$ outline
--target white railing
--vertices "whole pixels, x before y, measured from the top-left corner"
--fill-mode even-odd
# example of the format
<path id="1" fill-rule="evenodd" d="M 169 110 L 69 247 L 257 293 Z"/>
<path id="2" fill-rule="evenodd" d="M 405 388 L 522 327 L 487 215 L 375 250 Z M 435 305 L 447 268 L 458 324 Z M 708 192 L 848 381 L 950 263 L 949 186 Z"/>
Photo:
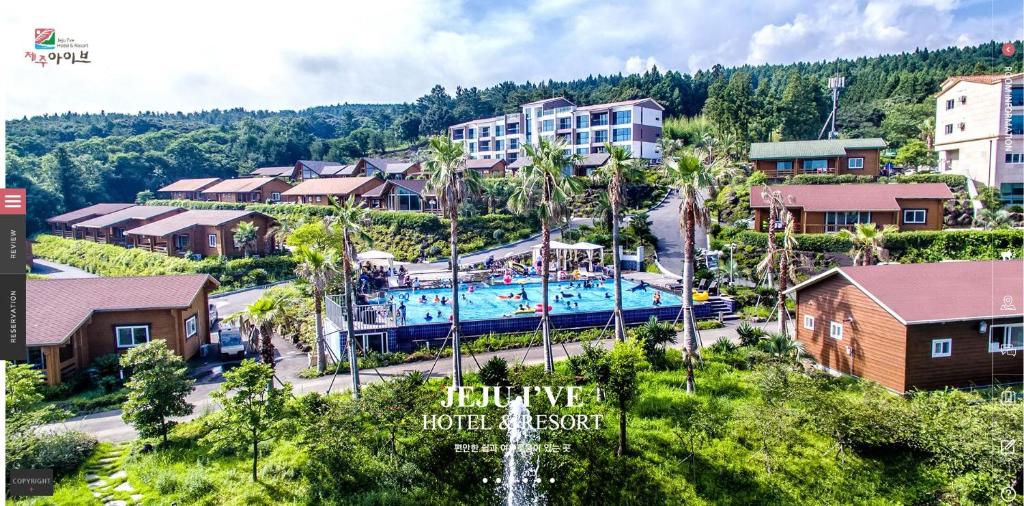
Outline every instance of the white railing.
<path id="1" fill-rule="evenodd" d="M 390 303 L 355 305 L 353 309 L 354 330 L 384 329 L 397 326 L 397 312 L 394 304 Z M 344 330 L 346 326 L 344 295 L 339 294 L 325 296 L 325 307 L 327 318 L 339 329 Z"/>

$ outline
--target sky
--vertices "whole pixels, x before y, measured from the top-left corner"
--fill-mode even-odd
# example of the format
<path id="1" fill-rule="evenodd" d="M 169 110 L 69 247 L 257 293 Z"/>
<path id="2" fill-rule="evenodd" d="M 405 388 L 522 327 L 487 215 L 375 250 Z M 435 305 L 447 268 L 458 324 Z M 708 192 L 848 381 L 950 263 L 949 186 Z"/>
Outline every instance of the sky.
<path id="1" fill-rule="evenodd" d="M 83 112 L 191 111 L 214 108 L 295 109 L 324 104 L 410 102 L 427 93 L 434 84 L 442 84 L 453 94 L 456 86 L 486 87 L 502 81 L 562 80 L 604 74 L 641 72 L 653 66 L 691 73 L 715 65 L 786 63 L 872 55 L 1024 38 L 1024 0 L 779 0 L 758 2 L 727 0 L 630 0 L 605 3 L 593 0 L 480 1 L 474 0 L 413 0 L 248 2 L 177 0 L 173 2 L 83 2 L 79 0 L 51 0 L 43 7 L 26 1 L 6 5 L 0 32 L 3 47 L 5 118 L 70 111 Z M 33 48 L 35 28 L 54 28 L 58 36 L 89 45 L 89 63 L 37 65 L 24 57 Z"/>

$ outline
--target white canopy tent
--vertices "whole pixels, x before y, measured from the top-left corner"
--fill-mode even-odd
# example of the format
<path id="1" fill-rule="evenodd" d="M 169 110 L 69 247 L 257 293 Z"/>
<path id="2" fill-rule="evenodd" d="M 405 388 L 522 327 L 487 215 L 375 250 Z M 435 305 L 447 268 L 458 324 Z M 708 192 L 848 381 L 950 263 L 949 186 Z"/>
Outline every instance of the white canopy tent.
<path id="1" fill-rule="evenodd" d="M 356 259 L 359 266 L 367 262 L 372 264 L 387 265 L 388 271 L 388 285 L 393 288 L 398 286 L 399 282 L 398 278 L 394 273 L 394 255 L 387 252 L 376 250 L 371 250 L 358 253 Z"/>
<path id="2" fill-rule="evenodd" d="M 604 255 L 604 250 L 603 246 L 591 243 L 581 242 L 570 244 L 554 240 L 550 242 L 550 249 L 555 255 L 555 264 L 558 269 L 565 269 L 570 259 L 575 261 L 577 252 L 585 252 L 587 256 L 588 268 L 592 272 L 594 269 L 594 252 L 599 252 L 601 262 L 603 263 Z M 541 246 L 539 244 L 532 247 L 534 265 L 541 258 Z"/>

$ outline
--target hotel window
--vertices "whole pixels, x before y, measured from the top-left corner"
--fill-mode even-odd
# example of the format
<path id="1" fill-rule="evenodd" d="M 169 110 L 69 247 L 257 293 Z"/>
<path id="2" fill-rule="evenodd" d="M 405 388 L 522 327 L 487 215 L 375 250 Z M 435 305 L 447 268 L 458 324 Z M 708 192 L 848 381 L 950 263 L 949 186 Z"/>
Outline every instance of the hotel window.
<path id="1" fill-rule="evenodd" d="M 455 129 L 457 130 L 453 130 L 453 132 L 452 136 L 453 140 L 462 140 L 464 137 L 464 130 L 460 129 Z"/>
<path id="2" fill-rule="evenodd" d="M 585 155 L 589 153 L 589 148 L 583 147 L 576 149 L 576 153 L 581 155 Z"/>
<path id="3" fill-rule="evenodd" d="M 1005 163 L 1012 164 L 1019 164 L 1024 163 L 1024 154 L 1020 153 L 1005 153 Z"/>
<path id="4" fill-rule="evenodd" d="M 856 157 L 854 158 L 848 158 L 848 169 L 853 170 L 859 170 L 864 168 L 864 157 Z"/>
<path id="5" fill-rule="evenodd" d="M 185 324 L 186 338 L 190 338 L 196 335 L 198 331 L 197 316 L 198 315 L 194 315 L 185 320 Z"/>
<path id="6" fill-rule="evenodd" d="M 476 130 L 471 128 L 471 129 L 468 130 L 468 138 L 470 139 L 474 139 L 475 137 Z"/>
<path id="7" fill-rule="evenodd" d="M 507 135 L 511 135 L 518 134 L 518 123 L 511 123 L 507 125 L 506 129 L 506 133 Z"/>
<path id="8" fill-rule="evenodd" d="M 776 172 L 792 172 L 793 168 L 793 161 L 776 161 Z"/>
<path id="9" fill-rule="evenodd" d="M 843 336 L 843 325 L 841 322 L 831 321 L 830 324 L 830 329 L 829 333 L 830 337 L 837 340 L 841 340 Z"/>
<path id="10" fill-rule="evenodd" d="M 944 127 L 944 133 L 947 134 L 952 134 L 953 132 L 953 125 L 951 124 L 946 124 Z"/>
<path id="11" fill-rule="evenodd" d="M 546 119 L 542 121 L 542 132 L 549 132 L 554 130 L 554 120 L 550 119 Z"/>
<path id="12" fill-rule="evenodd" d="M 585 144 L 589 143 L 589 132 L 577 132 L 576 137 L 575 144 Z"/>
<path id="13" fill-rule="evenodd" d="M 275 202 L 279 202 L 281 199 L 281 193 L 279 192 L 272 192 L 271 195 L 271 200 Z"/>
<path id="14" fill-rule="evenodd" d="M 518 154 L 514 152 L 507 154 L 507 161 L 511 162 L 517 160 L 518 156 Z"/>
<path id="15" fill-rule="evenodd" d="M 608 124 L 608 113 L 601 113 L 599 114 L 592 115 L 591 120 L 591 126 L 603 126 Z"/>
<path id="16" fill-rule="evenodd" d="M 947 99 L 946 102 L 945 106 L 946 110 L 950 110 L 954 108 L 955 104 L 955 100 L 953 99 Z"/>
<path id="17" fill-rule="evenodd" d="M 617 128 L 613 130 L 613 141 L 618 142 L 629 141 L 631 138 L 631 128 Z"/>
<path id="18" fill-rule="evenodd" d="M 476 143 L 474 142 L 470 142 L 469 145 L 469 152 L 471 153 L 475 153 L 476 151 Z"/>
<path id="19" fill-rule="evenodd" d="M 810 330 L 814 330 L 814 327 L 815 321 L 814 317 L 807 315 L 806 314 L 803 318 L 803 327 L 806 329 Z"/>
<path id="20" fill-rule="evenodd" d="M 631 111 L 618 111 L 614 112 L 613 124 L 618 125 L 631 123 Z"/>
<path id="21" fill-rule="evenodd" d="M 495 127 L 495 131 L 494 133 L 495 137 L 499 137 L 504 136 L 504 126 L 500 125 L 496 125 Z"/>
<path id="22" fill-rule="evenodd" d="M 135 325 L 131 326 L 119 326 L 115 327 L 116 343 L 118 348 L 131 348 L 149 342 L 150 338 L 149 329 L 149 325 Z"/>
<path id="23" fill-rule="evenodd" d="M 482 159 L 491 159 L 491 155 L 483 155 Z"/>
<path id="24" fill-rule="evenodd" d="M 490 136 L 489 133 L 489 127 L 483 127 L 481 128 L 480 137 L 482 138 L 486 138 Z"/>
<path id="25" fill-rule="evenodd" d="M 208 237 L 208 246 L 212 248 L 217 247 L 217 235 L 215 234 L 209 234 Z"/>
<path id="26" fill-rule="evenodd" d="M 905 209 L 903 212 L 903 222 L 906 224 L 922 224 L 926 223 L 927 215 L 927 209 Z"/>
<path id="27" fill-rule="evenodd" d="M 518 139 L 510 139 L 509 142 L 509 149 L 512 150 L 517 150 L 519 147 L 519 143 Z"/>
<path id="28" fill-rule="evenodd" d="M 571 118 L 565 117 L 567 118 L 558 118 L 558 129 L 561 130 L 566 129 L 570 129 L 571 127 Z"/>
<path id="29" fill-rule="evenodd" d="M 502 140 L 496 140 L 495 143 L 494 150 L 497 151 L 503 151 L 504 147 L 504 141 Z"/>
<path id="30" fill-rule="evenodd" d="M 1024 325 L 1020 324 L 1009 324 L 1005 325 L 990 325 L 989 351 L 993 353 L 997 352 L 1021 350 L 1024 349 Z"/>
<path id="31" fill-rule="evenodd" d="M 1024 115 L 1019 114 L 1015 114 L 1010 117 L 1009 133 L 1013 135 L 1019 135 L 1024 134 Z"/>
<path id="32" fill-rule="evenodd" d="M 931 354 L 932 358 L 939 358 L 951 356 L 951 338 L 944 338 L 942 339 L 933 339 L 931 342 L 932 349 Z"/>
<path id="33" fill-rule="evenodd" d="M 490 142 L 488 141 L 480 141 L 479 144 L 479 151 L 490 151 Z"/>
<path id="34" fill-rule="evenodd" d="M 827 170 L 828 166 L 827 160 L 823 159 L 811 159 L 809 160 L 803 160 L 801 165 L 803 170 L 806 172 L 815 172 L 825 170 Z"/>
<path id="35" fill-rule="evenodd" d="M 582 115 L 576 117 L 576 128 L 589 128 L 589 115 Z"/>
<path id="36" fill-rule="evenodd" d="M 599 143 L 603 143 L 608 141 L 608 130 L 599 130 L 593 132 L 594 136 L 594 141 L 592 142 Z"/>
<path id="37" fill-rule="evenodd" d="M 1015 86 L 1011 88 L 1011 106 L 1020 106 L 1024 105 L 1024 87 Z"/>

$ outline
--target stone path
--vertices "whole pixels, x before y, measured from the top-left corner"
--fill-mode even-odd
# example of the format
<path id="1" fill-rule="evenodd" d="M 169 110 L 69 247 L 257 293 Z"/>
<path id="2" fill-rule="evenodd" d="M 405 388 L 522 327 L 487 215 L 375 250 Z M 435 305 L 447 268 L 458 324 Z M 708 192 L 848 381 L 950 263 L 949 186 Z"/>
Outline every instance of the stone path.
<path id="1" fill-rule="evenodd" d="M 127 479 L 127 474 L 123 467 L 124 461 L 127 456 L 129 445 L 124 443 L 116 443 L 98 450 L 96 460 L 87 465 L 85 479 L 93 496 L 98 499 L 106 506 L 125 506 L 141 503 L 143 495 L 136 492 Z"/>

